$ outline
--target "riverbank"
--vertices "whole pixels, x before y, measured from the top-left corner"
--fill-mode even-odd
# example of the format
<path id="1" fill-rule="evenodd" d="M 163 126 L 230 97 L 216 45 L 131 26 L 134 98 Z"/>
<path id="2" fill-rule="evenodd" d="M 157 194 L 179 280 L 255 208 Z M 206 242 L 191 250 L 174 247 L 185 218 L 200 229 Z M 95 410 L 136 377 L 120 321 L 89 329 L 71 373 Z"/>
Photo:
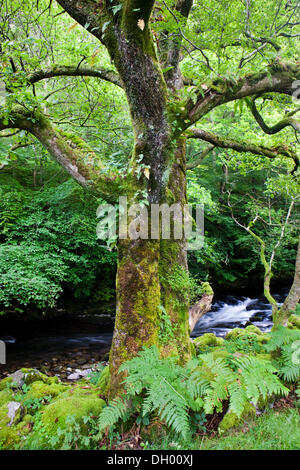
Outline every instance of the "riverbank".
<path id="1" fill-rule="evenodd" d="M 0 338 L 6 342 L 7 352 L 7 365 L 0 365 L 0 379 L 21 368 L 35 368 L 51 376 L 57 375 L 61 380 L 66 380 L 68 376 L 79 370 L 93 369 L 98 362 L 107 361 L 111 342 L 114 323 L 114 317 L 103 314 L 101 315 L 92 315 L 70 316 L 46 319 L 40 321 L 21 323 L 12 323 L 7 319 L 0 318 Z M 219 337 L 223 337 L 235 327 L 243 328 L 250 324 L 258 327 L 261 331 L 266 332 L 270 331 L 272 326 L 272 311 L 271 307 L 262 296 L 254 298 L 227 295 L 216 298 L 209 313 L 200 319 L 192 333 L 192 339 L 207 333 L 213 333 Z M 279 302 L 284 298 L 279 293 L 276 297 Z"/>

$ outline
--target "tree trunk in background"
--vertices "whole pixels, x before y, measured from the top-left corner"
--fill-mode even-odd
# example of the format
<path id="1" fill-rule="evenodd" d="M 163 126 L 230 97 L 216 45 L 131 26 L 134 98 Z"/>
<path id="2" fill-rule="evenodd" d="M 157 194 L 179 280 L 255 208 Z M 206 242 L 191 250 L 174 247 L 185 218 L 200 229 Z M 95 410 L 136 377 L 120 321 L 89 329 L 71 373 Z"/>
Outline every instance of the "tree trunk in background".
<path id="1" fill-rule="evenodd" d="M 273 315 L 273 322 L 274 324 L 273 329 L 275 329 L 280 325 L 286 326 L 288 321 L 289 316 L 295 311 L 296 307 L 300 300 L 300 237 L 299 239 L 296 258 L 295 271 L 293 283 L 288 295 L 285 300 L 283 304 Z"/>

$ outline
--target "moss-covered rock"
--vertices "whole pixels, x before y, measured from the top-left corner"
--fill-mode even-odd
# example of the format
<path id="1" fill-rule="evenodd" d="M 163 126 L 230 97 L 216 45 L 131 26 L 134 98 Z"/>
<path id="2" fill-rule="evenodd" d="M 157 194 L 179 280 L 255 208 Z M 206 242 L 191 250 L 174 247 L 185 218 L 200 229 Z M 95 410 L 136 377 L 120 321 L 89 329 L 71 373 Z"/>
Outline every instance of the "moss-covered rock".
<path id="1" fill-rule="evenodd" d="M 10 419 L 10 421 L 8 425 L 11 426 L 18 424 L 22 420 L 25 415 L 26 410 L 22 404 L 16 401 L 11 401 L 6 404 L 8 411 L 7 415 Z"/>
<path id="2" fill-rule="evenodd" d="M 13 393 L 11 389 L 7 388 L 0 392 L 0 407 L 8 402 L 13 400 Z"/>
<path id="3" fill-rule="evenodd" d="M 259 328 L 254 325 L 250 325 L 245 328 L 246 329 L 239 328 L 235 328 L 228 332 L 225 337 L 225 340 L 234 341 L 235 341 L 246 336 L 255 338 L 259 344 L 265 344 L 269 341 L 270 337 L 269 335 L 262 332 Z"/>
<path id="4" fill-rule="evenodd" d="M 30 385 L 37 381 L 41 381 L 45 383 L 57 383 L 58 378 L 53 378 L 46 375 L 35 369 L 21 368 L 23 369 L 18 370 L 9 376 L 10 380 L 10 386 L 17 388 L 22 388 L 23 385 Z"/>
<path id="5" fill-rule="evenodd" d="M 233 411 L 229 409 L 222 420 L 218 428 L 219 434 L 222 434 L 232 429 L 237 428 L 242 425 L 245 419 L 250 419 L 255 417 L 256 415 L 256 410 L 255 406 L 250 403 L 247 403 L 243 412 L 241 416 L 240 417 Z"/>
<path id="6" fill-rule="evenodd" d="M 26 436 L 30 430 L 30 425 L 29 423 L 31 418 L 28 418 L 28 415 L 25 415 L 22 421 L 10 426 L 11 419 L 8 414 L 9 413 L 8 404 L 5 404 L 0 407 L 0 445 L 5 449 L 14 449 L 20 442 L 22 437 Z"/>
<path id="7" fill-rule="evenodd" d="M 9 376 L 10 377 L 6 377 L 6 378 L 1 380 L 0 383 L 0 391 L 4 390 L 10 387 L 11 387 L 12 383 L 13 382 L 11 377 Z"/>
<path id="8" fill-rule="evenodd" d="M 49 385 L 48 383 L 44 383 L 43 381 L 37 381 L 32 383 L 30 390 L 26 393 L 25 398 L 26 400 L 31 399 L 40 399 L 46 397 L 56 397 L 60 394 L 66 391 L 67 386 L 65 386 L 61 384 L 54 383 Z"/>
<path id="9" fill-rule="evenodd" d="M 50 434 L 54 435 L 59 427 L 64 428 L 67 415 L 68 416 L 74 416 L 79 422 L 82 418 L 91 414 L 97 416 L 100 414 L 105 404 L 104 400 L 98 398 L 96 400 L 94 396 L 88 397 L 73 396 L 75 397 L 61 398 L 46 407 L 45 408 L 42 413 L 42 423 Z"/>
<path id="10" fill-rule="evenodd" d="M 236 340 L 241 336 L 245 334 L 245 330 L 240 328 L 234 328 L 226 334 L 225 339 L 228 340 Z"/>
<path id="11" fill-rule="evenodd" d="M 194 339 L 193 342 L 198 352 L 206 348 L 207 347 L 222 346 L 224 342 L 224 338 L 217 337 L 212 333 L 205 333 L 205 334 L 201 336 Z"/>
<path id="12" fill-rule="evenodd" d="M 257 336 L 257 340 L 260 345 L 267 344 L 270 339 L 270 335 L 265 333 L 264 333 L 261 335 Z"/>
<path id="13" fill-rule="evenodd" d="M 259 336 L 262 335 L 263 335 L 263 333 L 259 328 L 254 325 L 248 325 L 245 329 L 246 332 L 250 333 L 254 333 Z"/>
<path id="14" fill-rule="evenodd" d="M 64 436 L 69 429 L 68 418 L 73 417 L 76 422 L 80 427 L 80 435 L 87 435 L 88 429 L 84 422 L 84 417 L 91 416 L 99 416 L 105 404 L 104 400 L 96 397 L 94 391 L 90 392 L 86 390 L 80 390 L 80 387 L 76 387 L 72 397 L 71 390 L 65 392 L 65 398 L 59 398 L 45 407 L 41 410 L 39 422 L 34 428 L 25 445 L 26 448 L 53 449 L 59 449 L 63 443 Z"/>
<path id="15" fill-rule="evenodd" d="M 289 316 L 287 327 L 290 329 L 300 329 L 300 317 L 297 316 L 293 314 Z"/>

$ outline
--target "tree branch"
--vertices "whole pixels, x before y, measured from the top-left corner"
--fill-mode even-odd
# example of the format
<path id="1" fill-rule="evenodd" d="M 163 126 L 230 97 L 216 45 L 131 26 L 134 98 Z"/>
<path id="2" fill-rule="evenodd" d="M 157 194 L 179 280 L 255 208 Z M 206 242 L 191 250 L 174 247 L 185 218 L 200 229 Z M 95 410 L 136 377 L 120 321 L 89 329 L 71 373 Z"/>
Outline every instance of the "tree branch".
<path id="1" fill-rule="evenodd" d="M 105 14 L 106 13 L 106 7 L 102 5 L 105 2 L 97 2 L 93 0 L 57 0 L 57 3 L 74 19 L 82 26 L 102 42 L 102 27 L 104 23 L 107 19 Z"/>
<path id="2" fill-rule="evenodd" d="M 268 92 L 274 92 L 292 95 L 295 91 L 293 84 L 295 81 L 300 79 L 300 67 L 296 64 L 288 64 L 274 63 L 268 70 L 246 76 L 239 79 L 235 82 L 225 79 L 218 79 L 210 85 L 203 84 L 204 92 L 202 88 L 198 93 L 198 97 L 195 103 L 191 98 L 187 103 L 185 115 L 183 116 L 185 129 L 200 119 L 214 108 L 228 102 L 254 95 L 261 95 Z"/>
<path id="3" fill-rule="evenodd" d="M 107 170 L 99 157 L 80 137 L 64 132 L 53 127 L 49 119 L 39 110 L 29 110 L 21 106 L 13 108 L 8 118 L 0 118 L 0 130 L 15 128 L 25 130 L 36 137 L 53 158 L 82 186 L 95 193 L 104 196 L 109 203 L 117 200 L 122 191 L 122 184 L 129 175 L 121 174 L 114 170 Z"/>
<path id="4" fill-rule="evenodd" d="M 215 147 L 215 145 L 210 145 L 205 149 L 203 150 L 197 158 L 189 162 L 187 162 L 186 166 L 187 170 L 190 170 L 195 168 L 201 164 L 204 159 Z"/>
<path id="5" fill-rule="evenodd" d="M 238 141 L 221 137 L 207 131 L 199 129 L 191 129 L 187 131 L 187 138 L 198 138 L 202 140 L 206 141 L 212 144 L 213 146 L 223 148 L 228 148 L 234 150 L 238 152 L 247 152 L 263 156 L 270 158 L 276 158 L 280 155 L 286 156 L 294 160 L 295 166 L 293 172 L 298 168 L 299 164 L 299 160 L 296 154 L 293 149 L 289 148 L 288 146 L 280 145 L 276 147 L 269 148 L 259 145 L 253 144 L 248 142 Z"/>
<path id="6" fill-rule="evenodd" d="M 81 76 L 79 77 L 86 76 L 99 78 L 114 84 L 120 87 L 122 87 L 121 81 L 117 73 L 112 70 L 105 69 L 99 68 L 80 67 L 59 65 L 55 65 L 43 70 L 38 70 L 32 73 L 28 76 L 28 80 L 30 84 L 34 84 L 39 81 L 55 77 L 64 76 Z"/>
<path id="7" fill-rule="evenodd" d="M 167 40 L 164 48 L 164 53 L 165 57 L 163 61 L 164 63 L 163 68 L 171 68 L 166 71 L 165 76 L 166 81 L 169 87 L 175 89 L 179 89 L 182 87 L 183 81 L 181 73 L 179 66 L 180 60 L 180 54 L 181 44 L 183 37 L 182 31 L 179 26 L 179 38 L 177 34 L 174 38 Z M 188 17 L 193 4 L 193 0 L 177 0 L 175 8 L 176 12 L 180 13 L 181 16 L 187 20 Z M 175 15 L 165 2 L 163 2 L 165 6 L 172 15 L 177 23 L 179 23 Z"/>
<path id="8" fill-rule="evenodd" d="M 261 115 L 258 111 L 255 102 L 255 97 L 253 100 L 249 99 L 246 100 L 247 104 L 255 119 L 261 128 L 264 132 L 270 135 L 276 134 L 286 127 L 290 126 L 294 128 L 296 132 L 300 132 L 300 122 L 293 118 L 289 116 L 283 119 L 271 127 L 266 124 Z"/>

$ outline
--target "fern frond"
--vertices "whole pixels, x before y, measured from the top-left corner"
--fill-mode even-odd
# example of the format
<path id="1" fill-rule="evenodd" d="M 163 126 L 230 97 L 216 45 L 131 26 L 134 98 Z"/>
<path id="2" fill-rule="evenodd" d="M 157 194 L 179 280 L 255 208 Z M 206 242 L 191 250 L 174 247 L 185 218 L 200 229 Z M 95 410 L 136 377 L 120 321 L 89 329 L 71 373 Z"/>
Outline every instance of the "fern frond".
<path id="1" fill-rule="evenodd" d="M 295 341 L 300 340 L 300 331 L 298 330 L 292 330 L 287 328 L 283 326 L 279 326 L 276 330 L 271 332 L 270 336 L 270 340 L 266 345 L 265 347 L 268 352 L 271 352 L 276 350 L 282 347 L 282 346 L 290 344 Z"/>
<path id="2" fill-rule="evenodd" d="M 104 408 L 99 418 L 98 425 L 100 433 L 107 428 L 112 426 L 116 424 L 118 420 L 124 417 L 129 408 L 128 402 L 126 402 L 119 397 L 113 399 L 108 406 Z"/>

